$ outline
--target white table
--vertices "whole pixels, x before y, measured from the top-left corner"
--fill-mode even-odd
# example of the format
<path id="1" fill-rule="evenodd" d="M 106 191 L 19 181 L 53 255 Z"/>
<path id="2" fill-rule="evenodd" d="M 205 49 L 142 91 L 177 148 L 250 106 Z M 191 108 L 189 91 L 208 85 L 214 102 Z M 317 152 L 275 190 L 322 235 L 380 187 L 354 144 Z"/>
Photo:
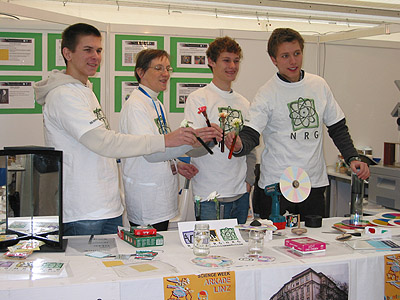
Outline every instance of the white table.
<path id="1" fill-rule="evenodd" d="M 106 268 L 103 264 L 101 259 L 84 256 L 67 256 L 63 253 L 35 253 L 29 258 L 33 260 L 38 259 L 54 260 L 68 262 L 66 270 L 67 277 L 32 280 L 28 278 L 20 281 L 3 273 L 0 274 L 0 299 L 38 299 L 42 300 L 51 299 L 99 299 L 103 300 L 118 299 L 163 299 L 163 277 L 170 276 L 216 272 L 222 270 L 197 266 L 189 261 L 194 257 L 191 251 L 181 246 L 177 231 L 162 232 L 165 239 L 165 246 L 152 248 L 165 251 L 157 257 L 157 264 L 162 264 L 162 268 L 154 272 L 144 272 L 138 275 L 119 276 L 116 267 Z M 236 283 L 236 299 L 269 299 L 287 279 L 290 280 L 292 276 L 308 268 L 318 269 L 325 266 L 334 266 L 349 270 L 349 299 L 383 299 L 384 291 L 384 254 L 400 253 L 392 251 L 379 252 L 373 251 L 355 251 L 335 240 L 336 235 L 321 233 L 327 231 L 331 231 L 330 226 L 344 218 L 323 219 L 323 228 L 309 228 L 306 236 L 313 237 L 328 243 L 326 252 L 320 256 L 313 255 L 300 258 L 294 258 L 281 252 L 281 248 L 284 242 L 284 238 L 274 236 L 273 240 L 265 243 L 263 255 L 275 257 L 276 261 L 269 263 L 245 262 L 237 260 L 247 251 L 247 245 L 240 246 L 211 249 L 211 254 L 224 256 L 234 260 L 234 264 L 225 270 L 235 271 Z M 138 250 L 115 236 L 110 236 L 116 238 L 119 253 L 133 253 Z M 285 234 L 286 238 L 295 237 L 288 228 L 280 231 Z M 400 229 L 394 229 L 394 233 L 400 234 Z M 150 264 L 155 262 L 144 262 Z M 173 272 L 175 268 L 177 273 Z"/>

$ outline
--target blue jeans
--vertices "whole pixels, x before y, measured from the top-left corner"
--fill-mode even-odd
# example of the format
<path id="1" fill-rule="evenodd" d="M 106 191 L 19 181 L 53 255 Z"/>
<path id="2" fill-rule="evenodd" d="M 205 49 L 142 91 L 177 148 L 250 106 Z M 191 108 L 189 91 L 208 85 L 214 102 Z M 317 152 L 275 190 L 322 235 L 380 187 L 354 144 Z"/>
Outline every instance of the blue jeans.
<path id="1" fill-rule="evenodd" d="M 249 204 L 249 193 L 246 192 L 238 199 L 232 202 L 220 202 L 208 201 L 200 202 L 200 209 L 199 220 L 205 220 L 228 219 L 237 218 L 239 224 L 245 224 L 248 216 Z M 217 218 L 218 206 L 219 208 L 220 218 Z M 223 216 L 221 214 L 223 210 Z"/>
<path id="2" fill-rule="evenodd" d="M 111 234 L 115 234 L 118 230 L 118 226 L 122 226 L 122 215 L 114 218 L 98 220 L 84 220 L 66 223 L 63 224 L 64 228 L 64 236 L 85 235 L 94 235 Z"/>

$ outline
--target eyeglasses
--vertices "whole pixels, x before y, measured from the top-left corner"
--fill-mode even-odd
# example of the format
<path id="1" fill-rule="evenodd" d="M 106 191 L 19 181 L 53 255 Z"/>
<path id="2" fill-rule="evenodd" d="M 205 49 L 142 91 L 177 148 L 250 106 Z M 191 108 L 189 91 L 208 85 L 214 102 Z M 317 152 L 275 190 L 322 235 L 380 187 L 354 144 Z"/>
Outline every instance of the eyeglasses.
<path id="1" fill-rule="evenodd" d="M 157 65 L 153 67 L 148 67 L 151 68 L 152 68 L 161 73 L 162 73 L 166 70 L 167 72 L 171 73 L 173 72 L 173 68 L 170 66 L 165 67 L 162 65 Z"/>

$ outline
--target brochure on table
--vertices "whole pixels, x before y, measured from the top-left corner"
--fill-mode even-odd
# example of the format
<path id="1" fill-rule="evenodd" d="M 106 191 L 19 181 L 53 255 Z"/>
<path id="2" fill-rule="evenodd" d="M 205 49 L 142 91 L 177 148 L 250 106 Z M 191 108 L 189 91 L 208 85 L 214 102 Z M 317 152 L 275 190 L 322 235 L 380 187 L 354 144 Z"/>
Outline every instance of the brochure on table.
<path id="1" fill-rule="evenodd" d="M 210 220 L 204 221 L 182 222 L 178 223 L 179 234 L 182 245 L 186 248 L 191 249 L 193 246 L 193 234 L 194 228 L 196 223 L 208 223 L 210 228 L 210 246 L 215 247 L 236 246 L 246 244 L 242 237 L 237 227 L 237 219 L 225 219 L 223 220 Z"/>

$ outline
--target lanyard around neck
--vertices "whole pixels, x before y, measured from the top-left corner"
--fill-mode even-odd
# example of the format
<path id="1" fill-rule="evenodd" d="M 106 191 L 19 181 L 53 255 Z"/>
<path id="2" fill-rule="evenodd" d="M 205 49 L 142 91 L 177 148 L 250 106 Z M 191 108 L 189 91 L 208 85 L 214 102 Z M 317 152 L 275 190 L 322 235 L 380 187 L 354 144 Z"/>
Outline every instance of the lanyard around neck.
<path id="1" fill-rule="evenodd" d="M 165 116 L 162 108 L 160 103 L 159 105 L 161 113 L 161 118 L 154 100 L 153 99 L 142 87 L 137 88 L 144 94 L 151 99 L 153 104 L 156 111 L 157 117 L 159 121 L 160 127 L 163 134 L 167 134 L 167 128 Z M 161 119 L 162 117 L 162 121 L 161 123 Z"/>

